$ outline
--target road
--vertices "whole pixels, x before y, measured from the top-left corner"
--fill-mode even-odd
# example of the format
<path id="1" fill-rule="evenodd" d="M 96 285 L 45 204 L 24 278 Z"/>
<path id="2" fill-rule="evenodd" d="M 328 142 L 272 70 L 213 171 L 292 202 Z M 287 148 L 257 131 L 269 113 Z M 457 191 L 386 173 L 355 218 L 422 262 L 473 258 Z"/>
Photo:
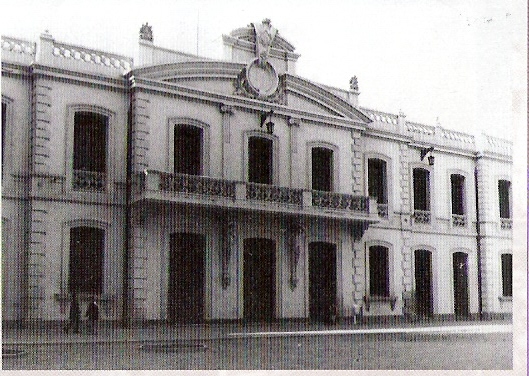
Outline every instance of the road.
<path id="1" fill-rule="evenodd" d="M 11 359 L 3 359 L 3 369 L 418 369 L 512 369 L 513 338 L 511 333 L 460 334 L 446 333 L 389 333 L 385 334 L 362 334 L 253 337 L 238 337 L 205 340 L 198 343 L 186 342 L 187 347 L 165 342 L 163 347 L 147 343 L 142 348 L 140 343 L 129 342 L 39 345 L 20 345 L 16 348 L 26 350 L 27 356 Z"/>

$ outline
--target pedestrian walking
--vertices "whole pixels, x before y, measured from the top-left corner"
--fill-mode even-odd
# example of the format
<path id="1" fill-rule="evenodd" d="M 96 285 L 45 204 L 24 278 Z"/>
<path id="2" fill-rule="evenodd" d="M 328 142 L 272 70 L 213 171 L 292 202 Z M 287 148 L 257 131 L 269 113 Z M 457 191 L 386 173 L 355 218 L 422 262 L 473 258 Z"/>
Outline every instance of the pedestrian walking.
<path id="1" fill-rule="evenodd" d="M 68 325 L 64 328 L 65 332 L 67 332 L 71 329 L 74 333 L 79 333 L 79 327 L 81 315 L 80 309 L 77 297 L 75 290 L 72 295 L 70 306 L 69 317 L 69 321 Z"/>
<path id="2" fill-rule="evenodd" d="M 88 319 L 88 324 L 89 330 L 92 334 L 96 334 L 97 329 L 96 325 L 99 317 L 99 308 L 95 298 L 94 296 L 89 305 L 88 304 L 87 310 L 85 315 Z"/>

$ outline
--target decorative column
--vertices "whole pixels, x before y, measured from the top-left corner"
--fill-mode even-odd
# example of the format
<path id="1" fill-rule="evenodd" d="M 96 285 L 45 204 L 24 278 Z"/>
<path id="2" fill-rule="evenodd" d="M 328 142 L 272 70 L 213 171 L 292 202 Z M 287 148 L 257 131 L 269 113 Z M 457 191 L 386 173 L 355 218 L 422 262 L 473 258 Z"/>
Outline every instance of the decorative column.
<path id="1" fill-rule="evenodd" d="M 364 195 L 364 181 L 363 162 L 363 158 L 364 144 L 361 131 L 357 130 L 353 130 L 351 133 L 352 140 L 351 149 L 352 157 L 351 161 L 352 169 L 352 190 L 354 195 Z"/>
<path id="2" fill-rule="evenodd" d="M 293 290 L 297 287 L 299 280 L 297 277 L 297 268 L 302 248 L 304 248 L 305 244 L 305 230 L 303 225 L 298 221 L 294 220 L 289 224 L 288 239 L 289 265 L 290 273 L 289 282 L 291 290 Z"/>
<path id="3" fill-rule="evenodd" d="M 354 289 L 353 294 L 353 304 L 358 307 L 360 307 L 366 293 L 366 280 L 365 259 L 366 255 L 364 243 L 362 239 L 365 230 L 363 226 L 359 224 L 352 226 L 353 230 L 352 236 L 353 238 L 353 256 L 352 260 L 353 274 L 352 276 Z M 357 307 L 354 311 L 358 312 Z"/>
<path id="4" fill-rule="evenodd" d="M 220 106 L 220 111 L 222 115 L 222 133 L 223 137 L 222 146 L 222 178 L 227 179 L 229 176 L 229 167 L 227 162 L 229 159 L 228 154 L 231 138 L 230 119 L 234 112 L 233 106 L 222 104 Z"/>
<path id="5" fill-rule="evenodd" d="M 223 290 L 227 289 L 231 282 L 230 268 L 231 254 L 237 254 L 238 244 L 237 223 L 235 218 L 230 218 L 224 225 L 223 238 L 221 250 L 221 281 Z"/>
<path id="6" fill-rule="evenodd" d="M 293 166 L 296 162 L 296 158 L 298 150 L 298 134 L 301 123 L 301 119 L 297 118 L 289 117 L 287 122 L 289 127 L 289 141 L 290 145 L 289 162 L 289 187 L 299 187 L 298 181 L 294 181 Z"/>
<path id="7" fill-rule="evenodd" d="M 147 252 L 145 248 L 145 231 L 144 227 L 145 223 L 145 214 L 136 210 L 133 213 L 133 220 L 132 218 L 133 227 L 131 232 L 130 251 L 131 264 L 130 267 L 131 271 L 129 276 L 130 282 L 132 310 L 133 310 L 132 315 L 133 319 L 143 319 L 145 315 L 146 285 L 147 279 L 147 263 L 148 261 Z"/>

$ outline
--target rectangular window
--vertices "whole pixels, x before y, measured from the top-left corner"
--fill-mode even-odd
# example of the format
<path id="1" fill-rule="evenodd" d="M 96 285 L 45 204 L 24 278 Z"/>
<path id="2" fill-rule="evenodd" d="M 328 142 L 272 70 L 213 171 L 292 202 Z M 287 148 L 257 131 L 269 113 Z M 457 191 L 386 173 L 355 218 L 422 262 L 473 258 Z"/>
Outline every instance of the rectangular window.
<path id="1" fill-rule="evenodd" d="M 265 184 L 273 184 L 272 173 L 272 157 L 273 153 L 272 144 L 272 140 L 262 137 L 250 137 L 248 143 L 249 154 L 248 157 L 248 174 L 249 182 Z"/>
<path id="2" fill-rule="evenodd" d="M 77 291 L 82 293 L 97 294 L 102 293 L 103 271 L 104 237 L 104 230 L 90 227 L 76 227 L 70 229 L 70 250 L 69 273 L 69 292 Z"/>
<path id="3" fill-rule="evenodd" d="M 174 131 L 174 172 L 179 173 L 193 175 L 200 175 L 202 172 L 202 129 L 198 127 L 186 125 L 176 125 Z"/>
<path id="4" fill-rule="evenodd" d="M 312 148 L 312 189 L 322 191 L 332 191 L 333 169 L 333 152 L 331 149 L 320 147 Z"/>
<path id="5" fill-rule="evenodd" d="M 388 248 L 381 246 L 373 246 L 369 248 L 369 278 L 370 296 L 390 297 L 389 280 L 389 255 Z"/>
<path id="6" fill-rule="evenodd" d="M 502 274 L 502 291 L 504 297 L 512 297 L 512 254 L 501 254 Z"/>
<path id="7" fill-rule="evenodd" d="M 378 204 L 387 204 L 387 191 L 386 168 L 386 162 L 380 159 L 368 159 L 368 195 L 375 198 Z"/>
<path id="8" fill-rule="evenodd" d="M 422 211 L 430 211 L 430 184 L 429 171 L 425 169 L 421 168 L 415 168 L 413 171 L 413 182 L 414 204 L 414 209 Z"/>
<path id="9" fill-rule="evenodd" d="M 499 204 L 500 218 L 509 219 L 511 218 L 511 204 L 510 200 L 511 182 L 504 180 L 499 180 L 498 185 L 499 200 Z"/>
<path id="10" fill-rule="evenodd" d="M 451 178 L 451 187 L 452 209 L 452 214 L 461 215 L 465 215 L 464 198 L 464 184 L 465 180 L 464 176 L 457 174 L 452 174 L 450 178 Z"/>
<path id="11" fill-rule="evenodd" d="M 73 166 L 74 170 L 104 173 L 106 170 L 107 132 L 107 117 L 101 114 L 86 112 L 76 112 L 74 118 L 74 145 Z"/>
<path id="12" fill-rule="evenodd" d="M 5 162 L 5 158 L 6 132 L 6 115 L 7 107 L 6 103 L 2 102 L 1 113 L 1 128 L 2 126 L 1 135 L 2 155 L 1 153 L 2 162 L 1 160 L 2 172 L 3 172 Z"/>

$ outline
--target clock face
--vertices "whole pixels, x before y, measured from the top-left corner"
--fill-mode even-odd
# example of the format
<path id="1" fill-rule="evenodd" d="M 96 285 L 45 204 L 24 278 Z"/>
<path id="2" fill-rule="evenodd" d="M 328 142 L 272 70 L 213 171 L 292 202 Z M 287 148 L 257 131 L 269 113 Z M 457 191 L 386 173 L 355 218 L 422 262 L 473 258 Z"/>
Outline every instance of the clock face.
<path id="1" fill-rule="evenodd" d="M 249 86 L 250 84 L 251 89 L 255 91 L 258 97 L 267 97 L 273 94 L 276 90 L 278 85 L 279 79 L 277 74 L 275 70 L 271 64 L 267 62 L 261 65 L 258 64 L 256 59 L 248 66 L 247 71 L 247 79 Z"/>

